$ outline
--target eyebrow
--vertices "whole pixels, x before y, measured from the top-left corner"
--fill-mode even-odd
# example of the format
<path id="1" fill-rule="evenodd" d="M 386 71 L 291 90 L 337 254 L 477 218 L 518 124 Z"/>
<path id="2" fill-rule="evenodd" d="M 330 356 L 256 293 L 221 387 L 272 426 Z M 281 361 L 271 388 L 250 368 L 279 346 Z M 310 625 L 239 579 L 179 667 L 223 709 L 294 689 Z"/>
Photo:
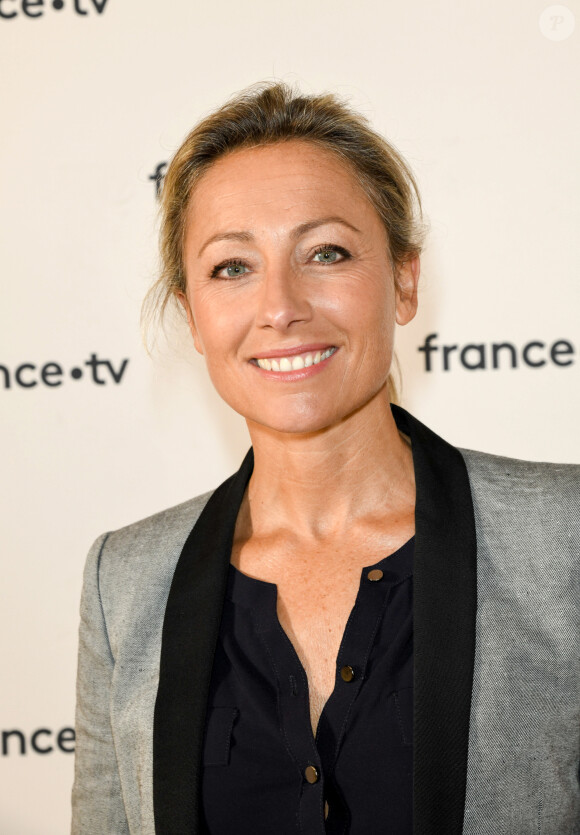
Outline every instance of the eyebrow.
<path id="1" fill-rule="evenodd" d="M 291 231 L 291 237 L 296 240 L 311 231 L 321 226 L 331 224 L 340 224 L 360 235 L 360 230 L 356 227 L 344 219 L 338 216 L 327 216 L 302 223 Z M 207 247 L 213 243 L 226 240 L 236 241 L 245 243 L 252 242 L 256 237 L 249 231 L 240 230 L 218 233 L 212 236 L 203 244 L 198 253 L 198 259 Z"/>

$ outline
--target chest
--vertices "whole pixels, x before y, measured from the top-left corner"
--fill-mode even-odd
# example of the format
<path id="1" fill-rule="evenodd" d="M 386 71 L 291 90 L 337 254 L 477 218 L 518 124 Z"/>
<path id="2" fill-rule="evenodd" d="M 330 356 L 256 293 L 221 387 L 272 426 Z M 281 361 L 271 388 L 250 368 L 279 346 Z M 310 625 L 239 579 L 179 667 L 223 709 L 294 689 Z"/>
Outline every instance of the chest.
<path id="1" fill-rule="evenodd" d="M 307 677 L 312 730 L 315 735 L 322 710 L 335 688 L 337 677 L 337 659 L 346 628 L 362 584 L 368 583 L 365 568 L 377 563 L 387 553 L 396 551 L 399 543 L 388 542 L 377 548 L 376 543 L 368 543 L 367 548 L 338 547 L 317 551 L 313 549 L 299 553 L 295 551 L 280 562 L 272 559 L 272 551 L 266 559 L 260 549 L 246 542 L 246 547 L 233 554 L 232 562 L 246 574 L 276 585 L 276 610 L 279 623 L 292 645 Z M 402 536 L 403 542 L 408 532 L 412 537 L 412 532 L 405 531 Z"/>
<path id="2" fill-rule="evenodd" d="M 330 662 L 330 687 L 325 690 L 320 664 L 329 654 L 324 630 L 307 679 L 308 647 L 316 644 L 306 627 L 301 662 L 281 627 L 277 610 L 278 588 L 233 570 L 229 570 L 226 598 L 212 676 L 204 758 L 204 794 L 209 815 L 219 815 L 225 806 L 229 816 L 223 827 L 213 826 L 211 832 L 230 832 L 231 807 L 250 800 L 255 808 L 235 819 L 252 820 L 252 828 L 267 832 L 295 832 L 297 818 L 301 823 L 301 831 L 342 834 L 352 816 L 357 822 L 357 830 L 373 832 L 373 822 L 382 815 L 380 805 L 389 802 L 389 820 L 395 818 L 393 794 L 403 823 L 396 831 L 407 832 L 411 805 L 412 751 L 410 744 L 412 724 L 412 625 L 409 621 L 412 547 L 393 558 L 399 566 L 385 572 L 384 583 L 358 580 L 356 605 L 343 635 L 337 636 L 339 665 L 352 665 L 354 675 L 350 678 L 336 677 L 335 657 Z M 300 587 L 289 583 L 286 598 L 301 600 Z M 215 769 L 216 762 L 225 762 L 223 750 L 228 750 L 227 768 Z M 301 773 L 303 788 L 297 792 L 297 781 Z M 323 803 L 328 819 L 323 823 L 321 814 Z M 307 619 L 313 633 L 317 621 Z M 391 776 L 396 784 L 389 794 Z M 288 828 L 280 828 L 280 822 L 288 821 Z M 232 731 L 232 709 L 235 717 Z"/>
<path id="3" fill-rule="evenodd" d="M 291 642 L 307 676 L 309 688 L 311 722 L 315 733 L 321 711 L 335 686 L 337 657 L 348 619 L 355 603 L 360 581 L 360 569 L 354 570 L 304 573 L 283 578 L 277 585 L 277 615 L 281 626 Z"/>

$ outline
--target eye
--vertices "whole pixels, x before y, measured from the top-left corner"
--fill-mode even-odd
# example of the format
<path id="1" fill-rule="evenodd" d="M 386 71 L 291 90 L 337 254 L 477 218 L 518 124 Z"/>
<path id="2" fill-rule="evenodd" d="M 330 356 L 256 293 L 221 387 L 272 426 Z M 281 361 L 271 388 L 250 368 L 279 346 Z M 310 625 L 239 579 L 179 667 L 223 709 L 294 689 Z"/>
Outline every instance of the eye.
<path id="1" fill-rule="evenodd" d="M 339 246 L 332 244 L 326 244 L 317 248 L 312 259 L 317 263 L 332 264 L 351 257 L 349 252 L 345 249 Z"/>
<path id="2" fill-rule="evenodd" d="M 210 277 L 215 278 L 232 279 L 240 277 L 246 274 L 249 268 L 241 260 L 231 260 L 215 266 L 211 272 Z"/>

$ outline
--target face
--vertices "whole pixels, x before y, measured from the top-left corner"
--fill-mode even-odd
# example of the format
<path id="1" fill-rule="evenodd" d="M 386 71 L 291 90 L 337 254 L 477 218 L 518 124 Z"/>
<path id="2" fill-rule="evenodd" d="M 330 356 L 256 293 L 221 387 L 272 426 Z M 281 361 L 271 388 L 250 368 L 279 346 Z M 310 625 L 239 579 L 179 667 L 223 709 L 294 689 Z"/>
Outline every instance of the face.
<path id="1" fill-rule="evenodd" d="M 249 421 L 281 432 L 300 433 L 320 431 L 341 422 L 384 395 L 393 352 L 394 324 L 405 324 L 415 315 L 419 259 L 414 259 L 402 266 L 396 283 L 389 261 L 387 235 L 379 216 L 345 163 L 332 154 L 302 140 L 235 152 L 217 161 L 197 184 L 189 209 L 184 251 L 187 292 L 181 295 L 197 350 L 204 355 L 212 381 L 222 398 Z"/>

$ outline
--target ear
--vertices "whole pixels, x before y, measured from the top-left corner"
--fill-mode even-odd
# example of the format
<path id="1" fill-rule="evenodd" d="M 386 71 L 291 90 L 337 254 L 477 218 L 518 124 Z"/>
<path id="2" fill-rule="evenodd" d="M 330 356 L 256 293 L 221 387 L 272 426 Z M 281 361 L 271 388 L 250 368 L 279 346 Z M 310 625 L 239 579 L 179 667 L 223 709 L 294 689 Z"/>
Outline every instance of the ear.
<path id="1" fill-rule="evenodd" d="M 193 338 L 195 349 L 202 355 L 204 353 L 197 328 L 194 319 L 190 304 L 186 294 L 181 291 L 177 291 L 176 296 L 183 307 L 186 315 L 189 328 Z"/>
<path id="2" fill-rule="evenodd" d="M 396 283 L 396 322 L 400 325 L 405 325 L 413 319 L 417 311 L 418 303 L 418 285 L 420 273 L 420 257 L 417 255 L 403 262 L 399 265 Z"/>

